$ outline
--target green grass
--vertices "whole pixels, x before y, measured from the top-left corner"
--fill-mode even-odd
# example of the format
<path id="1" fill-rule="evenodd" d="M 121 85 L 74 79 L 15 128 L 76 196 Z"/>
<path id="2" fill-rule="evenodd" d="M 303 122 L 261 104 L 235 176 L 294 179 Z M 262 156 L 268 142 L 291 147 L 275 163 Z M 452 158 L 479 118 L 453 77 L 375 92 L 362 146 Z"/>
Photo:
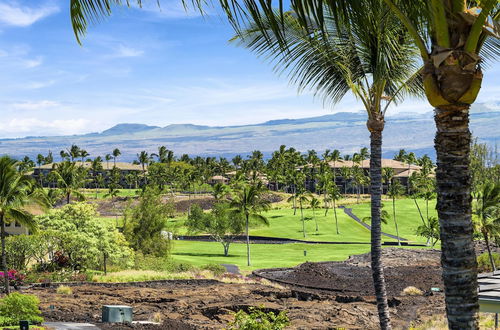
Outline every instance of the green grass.
<path id="1" fill-rule="evenodd" d="M 416 228 L 422 224 L 422 222 L 418 210 L 415 205 L 414 201 L 411 199 L 400 199 L 396 201 L 396 217 L 398 224 L 399 232 L 400 236 L 411 241 L 425 243 L 426 239 L 415 234 Z M 382 231 L 391 234 L 396 235 L 396 230 L 392 215 L 392 201 L 387 200 L 383 202 L 385 211 L 386 209 L 391 216 L 391 218 L 387 224 L 382 224 Z M 370 215 L 370 203 L 365 203 L 363 204 L 354 205 L 348 206 L 353 209 L 353 213 L 361 219 Z M 437 211 L 435 210 L 436 200 L 429 201 L 429 216 L 433 216 L 437 217 Z M 426 208 L 425 201 L 421 199 L 417 200 L 424 218 L 426 218 Z"/>
<path id="2" fill-rule="evenodd" d="M 367 244 L 357 244 L 353 245 L 349 244 L 342 245 L 310 244 L 251 244 L 251 257 L 252 265 L 248 268 L 246 258 L 246 245 L 241 243 L 235 243 L 231 244 L 228 257 L 223 256 L 223 249 L 221 243 L 211 242 L 175 241 L 173 244 L 172 257 L 175 261 L 191 263 L 196 266 L 201 266 L 210 263 L 225 264 L 235 264 L 244 270 L 249 270 L 262 268 L 289 267 L 308 261 L 339 261 L 344 260 L 349 256 L 355 254 L 360 254 L 368 252 L 371 247 Z M 303 256 L 306 249 L 308 256 Z"/>
<path id="3" fill-rule="evenodd" d="M 176 261 L 187 262 L 197 265 L 212 263 L 226 263 L 235 264 L 246 270 L 261 268 L 284 267 L 294 266 L 307 261 L 334 261 L 345 260 L 348 256 L 368 252 L 369 244 L 336 244 L 332 245 L 292 244 L 251 244 L 252 267 L 246 267 L 246 244 L 232 244 L 230 248 L 230 256 L 224 258 L 221 243 L 209 242 L 174 241 L 172 256 Z M 370 243 L 370 232 L 345 214 L 342 209 L 337 210 L 339 225 L 340 235 L 336 235 L 334 214 L 331 209 L 324 217 L 324 209 L 315 210 L 320 232 L 315 233 L 315 224 L 312 209 L 304 209 L 304 217 L 311 219 L 306 221 L 306 241 L 332 241 Z M 250 229 L 250 235 L 299 239 L 303 240 L 302 224 L 299 209 L 294 216 L 292 208 L 283 208 L 271 210 L 263 214 L 269 219 L 270 227 L 262 225 L 254 226 Z M 419 243 L 425 243 L 426 239 L 415 235 L 415 230 L 421 223 L 419 213 L 412 199 L 401 199 L 396 201 L 396 207 L 400 236 Z M 365 203 L 349 205 L 360 219 L 370 215 L 370 203 Z M 170 225 L 176 225 L 178 234 L 186 234 L 186 229 L 182 226 L 185 216 L 170 220 Z M 383 225 L 383 231 L 392 234 L 396 234 L 394 222 L 390 221 L 387 225 Z M 435 201 L 430 201 L 429 206 L 429 216 L 436 216 Z M 384 201 L 385 208 L 392 215 L 392 201 Z M 418 202 L 425 217 L 425 201 L 418 200 Z M 387 237 L 383 237 L 382 241 L 396 241 Z M 304 257 L 303 250 L 307 250 L 307 256 Z"/>

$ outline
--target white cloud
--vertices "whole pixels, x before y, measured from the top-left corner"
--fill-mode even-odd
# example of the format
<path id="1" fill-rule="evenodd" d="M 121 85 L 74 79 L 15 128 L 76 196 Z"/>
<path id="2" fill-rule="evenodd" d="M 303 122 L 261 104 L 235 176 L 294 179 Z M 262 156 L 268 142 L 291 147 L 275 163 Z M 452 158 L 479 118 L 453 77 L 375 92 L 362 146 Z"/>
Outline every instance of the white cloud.
<path id="1" fill-rule="evenodd" d="M 43 61 L 41 56 L 39 56 L 34 59 L 23 60 L 23 65 L 27 68 L 33 68 L 41 65 Z"/>
<path id="2" fill-rule="evenodd" d="M 42 100 L 40 101 L 28 101 L 15 103 L 11 105 L 12 108 L 16 110 L 24 110 L 29 111 L 40 110 L 58 106 L 61 105 L 57 102 L 48 100 Z"/>
<path id="3" fill-rule="evenodd" d="M 51 5 L 49 5 L 37 8 L 33 8 L 24 6 L 20 6 L 19 4 L 13 3 L 0 2 L 0 12 L 2 13 L 0 16 L 0 22 L 7 25 L 24 27 L 29 26 L 35 23 L 35 22 L 59 11 L 58 7 Z"/>
<path id="4" fill-rule="evenodd" d="M 114 57 L 135 57 L 142 56 L 144 53 L 144 51 L 136 49 L 122 45 L 120 45 L 117 50 L 116 55 L 115 53 Z"/>
<path id="5" fill-rule="evenodd" d="M 0 124 L 0 128 L 5 136 L 13 135 L 17 136 L 28 135 L 35 135 L 75 134 L 82 133 L 88 130 L 90 121 L 85 119 L 56 120 L 50 121 L 42 120 L 34 118 L 14 118 L 6 122 Z"/>
<path id="6" fill-rule="evenodd" d="M 27 89 L 36 89 L 45 88 L 53 85 L 57 81 L 53 80 L 48 80 L 50 81 L 34 81 L 27 83 L 24 87 Z"/>

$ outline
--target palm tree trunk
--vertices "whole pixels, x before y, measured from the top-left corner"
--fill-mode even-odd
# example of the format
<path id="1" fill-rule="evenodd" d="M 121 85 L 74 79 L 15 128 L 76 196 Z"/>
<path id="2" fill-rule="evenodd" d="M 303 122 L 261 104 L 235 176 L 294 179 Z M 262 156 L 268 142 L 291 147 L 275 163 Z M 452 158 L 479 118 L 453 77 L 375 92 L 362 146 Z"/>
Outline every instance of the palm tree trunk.
<path id="1" fill-rule="evenodd" d="M 386 291 L 386 287 L 381 256 L 382 251 L 381 244 L 381 204 L 382 172 L 381 160 L 382 148 L 382 130 L 371 129 L 370 140 L 371 151 L 370 166 L 371 190 L 370 188 L 371 198 L 371 266 L 380 324 L 382 330 L 391 329 L 390 317 Z"/>
<path id="2" fill-rule="evenodd" d="M 4 292 L 9 295 L 10 291 L 9 285 L 8 270 L 6 256 L 6 249 L 5 245 L 6 233 L 5 227 L 4 216 L 2 213 L 0 216 L 0 222 L 1 250 L 2 248 L 1 255 L 2 268 L 4 275 Z"/>
<path id="3" fill-rule="evenodd" d="M 315 210 L 313 207 L 313 217 L 315 221 L 316 228 L 316 232 L 320 231 L 319 230 L 318 224 L 317 221 L 315 214 Z"/>
<path id="4" fill-rule="evenodd" d="M 478 316 L 477 263 L 473 243 L 473 228 L 471 218 L 471 195 L 470 191 L 471 181 L 469 167 L 470 139 L 468 105 L 449 105 L 435 109 L 435 120 L 437 131 L 435 139 L 435 146 L 437 157 L 436 179 L 437 183 L 437 208 L 440 226 L 440 235 L 442 247 L 441 261 L 443 270 L 443 279 L 445 290 L 445 298 L 448 322 L 450 329 L 466 328 L 471 329 L 478 329 Z"/>
<path id="5" fill-rule="evenodd" d="M 336 233 L 339 234 L 338 221 L 336 209 L 336 202 L 334 198 L 332 199 L 333 201 L 333 207 L 335 219 L 336 225 Z"/>
<path id="6" fill-rule="evenodd" d="M 247 213 L 246 218 L 246 236 L 247 254 L 247 266 L 249 266 L 251 265 L 250 258 L 250 249 L 249 232 L 249 217 Z"/>
<path id="7" fill-rule="evenodd" d="M 488 233 L 484 231 L 483 230 L 483 235 L 487 249 L 490 261 L 491 266 L 493 271 L 496 271 L 496 267 L 492 254 L 489 243 Z"/>
<path id="8" fill-rule="evenodd" d="M 300 211 L 301 213 L 301 217 L 303 228 L 303 235 L 304 239 L 306 237 L 305 224 L 304 218 L 303 215 L 303 211 L 302 202 L 303 201 L 299 200 Z"/>
<path id="9" fill-rule="evenodd" d="M 402 246 L 401 245 L 399 234 L 398 226 L 396 218 L 395 198 L 395 197 L 396 196 L 393 196 L 392 201 L 393 213 L 393 217 L 395 225 L 397 237 L 398 242 L 398 246 Z"/>

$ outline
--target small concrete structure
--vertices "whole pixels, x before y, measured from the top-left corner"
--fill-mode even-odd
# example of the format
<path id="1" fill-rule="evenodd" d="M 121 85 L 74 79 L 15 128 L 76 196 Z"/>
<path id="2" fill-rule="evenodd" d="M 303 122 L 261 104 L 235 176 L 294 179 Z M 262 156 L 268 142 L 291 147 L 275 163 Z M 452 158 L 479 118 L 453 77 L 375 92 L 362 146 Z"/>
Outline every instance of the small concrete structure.
<path id="1" fill-rule="evenodd" d="M 500 271 L 496 271 L 491 273 L 483 273 L 478 275 L 479 297 L 480 311 L 490 313 L 500 313 Z"/>
<path id="2" fill-rule="evenodd" d="M 132 322 L 132 307 L 128 306 L 118 305 L 104 305 L 102 308 L 102 322 L 120 323 L 125 322 Z"/>

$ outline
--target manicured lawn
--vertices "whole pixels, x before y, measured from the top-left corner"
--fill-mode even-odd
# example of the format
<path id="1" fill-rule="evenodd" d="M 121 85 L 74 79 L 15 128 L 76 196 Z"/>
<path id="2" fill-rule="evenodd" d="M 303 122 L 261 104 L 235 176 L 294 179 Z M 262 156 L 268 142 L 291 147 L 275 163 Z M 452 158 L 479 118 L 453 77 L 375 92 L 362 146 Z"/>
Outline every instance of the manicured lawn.
<path id="1" fill-rule="evenodd" d="M 359 254 L 368 252 L 370 248 L 369 244 L 337 244 L 333 245 L 319 244 L 251 244 L 251 256 L 252 266 L 247 268 L 246 253 L 246 244 L 234 243 L 230 246 L 229 257 L 223 256 L 223 249 L 221 243 L 211 242 L 175 241 L 173 243 L 172 258 L 177 261 L 188 262 L 198 266 L 205 265 L 209 263 L 226 264 L 237 264 L 242 270 L 247 270 L 263 268 L 288 267 L 294 266 L 307 261 L 339 261 L 344 260 L 349 256 L 355 254 Z M 307 256 L 304 256 L 304 250 L 307 250 Z"/>
<path id="2" fill-rule="evenodd" d="M 396 217 L 398 224 L 399 232 L 400 236 L 413 241 L 426 243 L 426 239 L 415 234 L 416 228 L 422 224 L 422 222 L 417 207 L 412 199 L 401 199 L 396 201 Z M 387 233 L 396 235 L 396 231 L 394 221 L 392 218 L 392 201 L 387 200 L 383 202 L 384 206 L 384 209 L 388 211 L 391 217 L 387 225 L 382 224 L 382 230 Z M 350 205 L 349 207 L 353 209 L 353 213 L 361 219 L 370 215 L 370 204 L 364 203 L 365 204 Z M 429 201 L 429 216 L 433 216 L 437 217 L 437 211 L 435 210 L 436 200 Z M 418 199 L 417 201 L 423 216 L 426 218 L 426 207 L 424 199 Z"/>
<path id="3" fill-rule="evenodd" d="M 124 189 L 119 189 L 118 195 L 116 196 L 123 197 L 133 197 L 138 196 L 138 192 L 140 192 L 140 190 L 134 189 L 126 189 L 122 188 Z M 96 197 L 96 193 L 95 189 L 82 189 L 81 192 L 88 199 L 95 199 Z M 104 196 L 108 193 L 108 189 L 98 189 L 97 196 L 98 199 L 109 198 L 111 197 L 106 197 Z"/>

